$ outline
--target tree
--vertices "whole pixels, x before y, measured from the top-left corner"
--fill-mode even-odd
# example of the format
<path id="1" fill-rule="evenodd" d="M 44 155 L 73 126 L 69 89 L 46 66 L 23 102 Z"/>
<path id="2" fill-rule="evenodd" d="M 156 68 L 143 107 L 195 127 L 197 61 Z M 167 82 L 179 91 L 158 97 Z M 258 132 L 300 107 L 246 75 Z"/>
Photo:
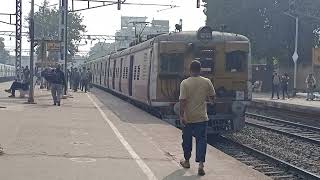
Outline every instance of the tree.
<path id="1" fill-rule="evenodd" d="M 8 62 L 10 56 L 9 51 L 8 51 L 5 49 L 4 38 L 0 37 L 0 63 L 5 63 L 3 64 L 7 63 L 7 60 Z"/>
<path id="2" fill-rule="evenodd" d="M 39 11 L 35 12 L 34 18 L 35 30 L 35 39 L 39 40 L 43 39 L 50 40 L 59 40 L 59 19 L 60 15 L 59 10 L 55 8 L 51 9 L 48 6 L 49 2 L 48 0 L 44 0 L 41 7 L 40 7 Z M 76 13 L 68 13 L 68 35 L 67 33 L 68 40 L 68 53 L 69 59 L 74 56 L 77 51 L 78 47 L 75 43 L 81 40 L 81 33 L 86 32 L 86 26 L 82 24 L 83 22 L 83 18 L 80 14 Z M 41 45 L 40 43 L 36 51 L 39 56 L 40 53 Z M 28 19 L 30 19 L 30 15 L 29 17 Z M 30 21 L 29 24 L 30 26 Z"/>
<path id="3" fill-rule="evenodd" d="M 90 47 L 89 56 L 89 60 L 92 60 L 97 58 L 102 57 L 109 54 L 113 51 L 114 48 L 112 47 L 115 45 L 108 43 L 103 42 L 100 42 L 96 43 L 91 49 Z"/>
<path id="4" fill-rule="evenodd" d="M 274 58 L 278 59 L 280 66 L 292 66 L 293 62 L 291 57 L 294 50 L 295 24 L 295 20 L 284 13 L 287 12 L 299 15 L 300 20 L 299 39 L 299 62 L 302 63 L 307 64 L 311 62 L 311 49 L 320 43 L 319 38 L 319 32 L 320 30 L 319 21 L 311 16 L 320 16 L 320 1 L 316 0 L 296 0 L 296 6 L 290 8 L 288 0 L 227 0 L 203 0 L 207 3 L 206 5 L 207 25 L 211 26 L 216 30 L 220 30 L 221 25 L 225 25 L 228 27 L 228 31 L 245 35 L 251 40 L 252 46 L 252 51 L 253 59 L 259 60 L 262 59 L 267 59 L 268 64 L 272 64 Z"/>

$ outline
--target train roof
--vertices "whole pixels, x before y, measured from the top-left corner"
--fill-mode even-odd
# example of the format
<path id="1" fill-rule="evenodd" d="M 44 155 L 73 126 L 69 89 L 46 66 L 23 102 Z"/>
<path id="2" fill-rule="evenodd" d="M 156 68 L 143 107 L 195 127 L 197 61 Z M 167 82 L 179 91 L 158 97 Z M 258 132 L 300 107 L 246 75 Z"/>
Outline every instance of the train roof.
<path id="1" fill-rule="evenodd" d="M 129 54 L 140 50 L 145 49 L 151 46 L 155 43 L 163 41 L 187 42 L 202 42 L 198 39 L 197 35 L 197 31 L 184 31 L 182 32 L 175 32 L 164 34 L 159 35 L 153 38 L 141 43 L 123 50 L 104 57 L 98 58 L 94 60 L 93 60 L 89 62 L 94 62 L 102 58 L 104 58 L 109 56 L 113 57 L 117 57 Z M 242 35 L 238 34 L 223 32 L 213 31 L 212 34 L 212 40 L 210 40 L 210 42 L 215 43 L 219 43 L 231 41 L 240 41 L 249 42 L 248 38 Z"/>

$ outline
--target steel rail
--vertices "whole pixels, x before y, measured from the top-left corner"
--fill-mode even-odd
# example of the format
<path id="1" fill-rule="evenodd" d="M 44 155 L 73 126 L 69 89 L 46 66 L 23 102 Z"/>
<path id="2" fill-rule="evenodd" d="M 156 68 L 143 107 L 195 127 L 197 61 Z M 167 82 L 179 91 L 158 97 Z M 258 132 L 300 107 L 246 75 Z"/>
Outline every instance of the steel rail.
<path id="1" fill-rule="evenodd" d="M 311 180 L 319 180 L 320 178 L 320 176 L 318 175 L 303 169 L 296 166 L 287 162 L 272 156 L 267 154 L 263 152 L 248 146 L 235 141 L 227 137 L 223 136 L 220 137 L 225 141 L 229 142 L 236 145 L 253 154 L 257 156 L 263 158 L 261 159 L 266 159 L 270 161 L 275 164 L 276 164 L 283 168 L 281 169 L 286 169 L 286 170 L 295 174 L 298 174 L 302 176 L 306 179 Z"/>
<path id="2" fill-rule="evenodd" d="M 246 113 L 246 117 L 257 119 L 256 121 L 261 121 L 261 123 L 246 119 L 246 124 L 260 128 L 261 128 L 269 130 L 286 135 L 293 137 L 295 137 L 309 142 L 317 144 L 320 144 L 320 129 L 316 127 L 313 127 L 297 123 L 294 123 L 278 119 L 250 113 Z M 260 120 L 261 119 L 266 120 L 265 122 Z"/>

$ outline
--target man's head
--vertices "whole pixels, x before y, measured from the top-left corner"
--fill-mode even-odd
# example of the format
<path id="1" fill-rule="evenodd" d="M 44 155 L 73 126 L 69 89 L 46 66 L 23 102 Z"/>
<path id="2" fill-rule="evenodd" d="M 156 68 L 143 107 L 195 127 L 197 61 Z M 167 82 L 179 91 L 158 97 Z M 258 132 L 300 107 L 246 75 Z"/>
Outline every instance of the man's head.
<path id="1" fill-rule="evenodd" d="M 25 69 L 28 69 L 28 66 L 26 66 Z"/>
<path id="2" fill-rule="evenodd" d="M 90 71 L 90 68 L 88 68 L 87 71 Z"/>
<path id="3" fill-rule="evenodd" d="M 190 64 L 190 73 L 193 75 L 199 75 L 201 71 L 201 63 L 199 61 L 195 60 Z"/>
<path id="4" fill-rule="evenodd" d="M 56 69 L 59 70 L 61 69 L 61 66 L 59 65 L 57 65 Z"/>

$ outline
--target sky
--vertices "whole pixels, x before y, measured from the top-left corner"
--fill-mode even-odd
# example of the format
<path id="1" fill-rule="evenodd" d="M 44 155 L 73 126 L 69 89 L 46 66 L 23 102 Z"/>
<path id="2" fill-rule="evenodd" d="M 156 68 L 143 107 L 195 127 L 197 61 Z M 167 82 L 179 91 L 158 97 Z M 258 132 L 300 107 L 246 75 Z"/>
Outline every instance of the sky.
<path id="1" fill-rule="evenodd" d="M 117 10 L 117 6 L 115 5 L 88 10 L 80 11 L 80 12 L 84 19 L 83 23 L 87 28 L 86 34 L 114 35 L 116 31 L 120 29 L 121 25 L 121 16 L 142 16 L 148 17 L 148 22 L 153 19 L 160 20 L 170 20 L 170 31 L 174 31 L 174 25 L 178 23 L 180 19 L 183 19 L 183 30 L 197 30 L 201 26 L 205 25 L 206 18 L 203 12 L 203 8 L 196 8 L 196 0 L 127 0 L 128 3 L 145 3 L 168 4 L 177 5 L 181 7 L 165 10 L 166 7 L 154 6 L 143 6 L 123 5 L 120 11 Z M 0 13 L 15 13 L 15 0 L 0 0 L 1 4 L 0 9 Z M 12 55 L 14 55 L 15 41 L 14 37 L 11 38 L 3 36 L 5 39 L 6 49 L 10 50 Z M 23 14 L 23 20 L 30 11 L 31 4 L 29 0 L 23 0 L 22 4 Z M 27 37 L 23 37 L 22 47 L 24 56 L 30 54 L 27 52 L 30 48 L 29 42 L 27 41 Z M 15 31 L 15 26 L 0 23 L 0 31 Z M 74 9 L 81 9 L 87 7 L 86 2 L 74 1 Z M 89 51 L 91 44 L 89 43 L 88 45 L 79 47 L 79 51 L 85 52 Z M 35 0 L 35 11 L 39 10 L 38 5 L 42 4 L 43 0 Z M 48 0 L 50 5 L 58 4 L 60 0 Z M 9 21 L 9 17 L 0 15 L 0 21 Z M 23 31 L 28 32 L 27 22 L 23 21 Z M 100 4 L 91 2 L 91 6 L 101 5 Z M 69 0 L 69 9 L 71 9 L 71 0 Z M 58 5 L 56 5 L 57 9 Z"/>

